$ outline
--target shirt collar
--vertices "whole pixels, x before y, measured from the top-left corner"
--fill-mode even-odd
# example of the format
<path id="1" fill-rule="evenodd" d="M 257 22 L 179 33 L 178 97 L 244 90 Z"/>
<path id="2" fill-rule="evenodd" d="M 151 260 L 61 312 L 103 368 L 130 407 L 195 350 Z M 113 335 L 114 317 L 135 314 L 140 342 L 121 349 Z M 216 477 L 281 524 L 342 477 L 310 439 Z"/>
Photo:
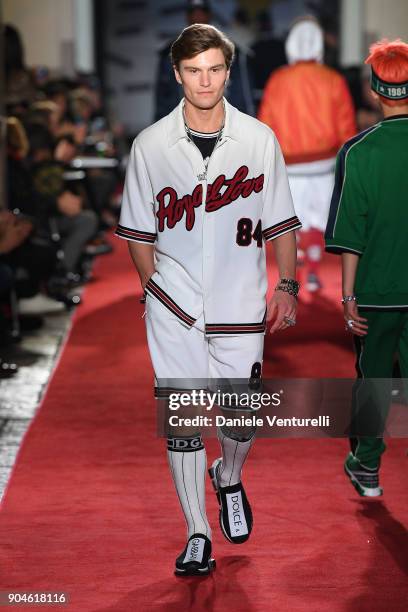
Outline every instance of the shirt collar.
<path id="1" fill-rule="evenodd" d="M 183 138 L 187 138 L 184 123 L 183 111 L 184 97 L 178 105 L 167 117 L 167 121 L 168 143 L 170 147 Z M 223 131 L 223 137 L 230 138 L 239 142 L 239 137 L 237 127 L 237 116 L 238 112 L 236 108 L 229 104 L 224 97 L 225 111 L 226 115 L 225 119 L 225 123 Z"/>
<path id="2" fill-rule="evenodd" d="M 387 121 L 398 119 L 406 119 L 408 118 L 408 114 L 398 114 L 400 115 L 395 115 L 387 117 L 382 120 L 382 122 Z"/>

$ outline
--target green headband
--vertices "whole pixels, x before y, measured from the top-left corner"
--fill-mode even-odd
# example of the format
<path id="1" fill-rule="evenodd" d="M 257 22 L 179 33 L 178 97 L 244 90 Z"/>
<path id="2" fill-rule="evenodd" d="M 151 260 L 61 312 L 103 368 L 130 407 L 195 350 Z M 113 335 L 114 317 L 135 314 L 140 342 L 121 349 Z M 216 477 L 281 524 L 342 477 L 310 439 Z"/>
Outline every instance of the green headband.
<path id="1" fill-rule="evenodd" d="M 371 82 L 371 88 L 377 93 L 381 96 L 391 100 L 400 100 L 408 98 L 408 81 L 400 83 L 392 83 L 382 80 L 372 69 Z"/>

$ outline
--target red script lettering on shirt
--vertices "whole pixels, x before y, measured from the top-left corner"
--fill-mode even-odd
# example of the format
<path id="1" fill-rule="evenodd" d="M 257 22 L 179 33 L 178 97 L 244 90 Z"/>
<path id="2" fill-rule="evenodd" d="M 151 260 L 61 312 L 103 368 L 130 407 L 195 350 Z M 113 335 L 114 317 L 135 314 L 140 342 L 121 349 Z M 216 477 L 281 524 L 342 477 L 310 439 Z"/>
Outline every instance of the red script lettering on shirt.
<path id="1" fill-rule="evenodd" d="M 254 192 L 258 193 L 263 190 L 264 174 L 246 180 L 249 170 L 247 166 L 241 166 L 230 180 L 223 174 L 219 175 L 207 188 L 205 208 L 206 212 L 213 212 L 235 201 L 240 197 L 247 198 Z M 186 229 L 190 231 L 194 226 L 195 220 L 195 209 L 202 205 L 203 189 L 202 185 L 198 184 L 191 194 L 185 195 L 179 198 L 175 189 L 171 187 L 165 187 L 156 196 L 159 206 L 157 213 L 158 221 L 158 232 L 164 231 L 166 222 L 168 228 L 172 228 L 185 216 Z M 225 192 L 220 192 L 225 185 Z"/>

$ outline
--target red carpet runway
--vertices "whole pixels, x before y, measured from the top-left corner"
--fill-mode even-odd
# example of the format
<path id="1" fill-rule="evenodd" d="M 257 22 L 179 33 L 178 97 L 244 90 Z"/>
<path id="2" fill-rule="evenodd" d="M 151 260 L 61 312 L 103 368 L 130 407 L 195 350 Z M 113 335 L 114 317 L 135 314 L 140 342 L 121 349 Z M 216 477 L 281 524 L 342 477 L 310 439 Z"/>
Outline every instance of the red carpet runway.
<path id="1" fill-rule="evenodd" d="M 245 470 L 246 489 L 255 511 L 255 527 L 249 543 L 235 547 L 224 540 L 218 529 L 215 499 L 208 483 L 208 513 L 213 526 L 217 570 L 210 578 L 177 580 L 172 574 L 175 557 L 184 545 L 184 526 L 166 465 L 164 441 L 156 437 L 154 404 L 151 397 L 152 373 L 147 353 L 141 307 L 137 300 L 138 283 L 123 242 L 118 241 L 115 253 L 99 260 L 95 271 L 97 279 L 86 290 L 84 302 L 75 315 L 71 333 L 38 415 L 24 439 L 4 500 L 0 521 L 1 569 L 0 590 L 68 592 L 70 605 L 50 608 L 80 612 L 210 611 L 219 612 L 317 612 L 396 612 L 408 609 L 408 517 L 407 452 L 408 440 L 391 440 L 383 463 L 382 482 L 386 493 L 381 501 L 363 501 L 343 476 L 342 465 L 347 447 L 346 440 L 257 440 Z M 338 304 L 339 274 L 335 258 L 327 259 L 324 271 L 325 289 L 320 296 L 300 305 L 298 327 L 267 341 L 265 374 L 292 377 L 353 376 L 353 358 Z M 218 453 L 215 439 L 206 445 L 210 462 Z M 39 610 L 39 606 L 14 606 L 14 610 Z"/>

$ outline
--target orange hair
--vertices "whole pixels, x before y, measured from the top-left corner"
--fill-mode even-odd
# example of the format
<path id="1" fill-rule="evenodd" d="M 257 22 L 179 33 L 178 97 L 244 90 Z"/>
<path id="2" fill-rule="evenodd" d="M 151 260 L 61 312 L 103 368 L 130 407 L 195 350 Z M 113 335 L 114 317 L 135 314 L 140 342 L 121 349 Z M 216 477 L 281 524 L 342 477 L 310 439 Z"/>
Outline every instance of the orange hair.
<path id="1" fill-rule="evenodd" d="M 381 41 L 377 42 L 370 47 L 370 53 L 364 63 L 371 65 L 375 73 L 383 80 L 392 83 L 401 83 L 408 80 L 408 45 L 399 39 L 392 41 L 383 38 Z M 381 102 L 389 106 L 399 106 L 407 104 L 407 100 L 390 100 L 380 95 Z"/>

